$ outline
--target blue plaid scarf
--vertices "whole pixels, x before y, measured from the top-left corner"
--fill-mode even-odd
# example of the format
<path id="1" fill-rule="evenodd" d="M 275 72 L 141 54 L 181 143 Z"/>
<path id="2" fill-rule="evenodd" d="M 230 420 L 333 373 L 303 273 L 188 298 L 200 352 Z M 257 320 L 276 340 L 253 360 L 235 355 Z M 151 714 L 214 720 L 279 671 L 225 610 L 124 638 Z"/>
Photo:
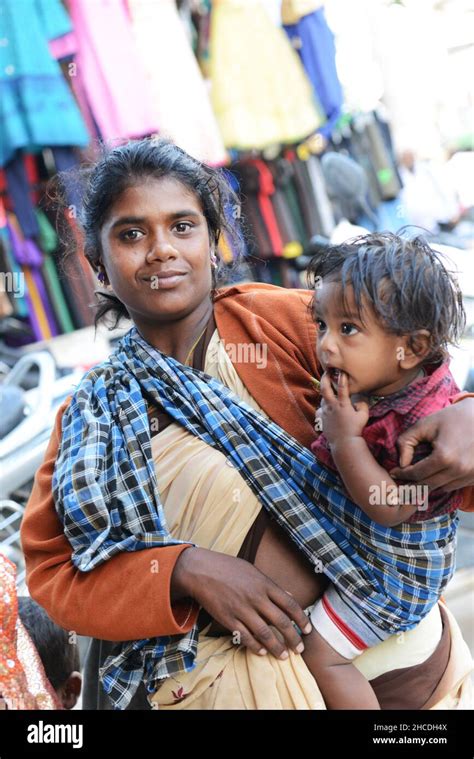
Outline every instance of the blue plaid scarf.
<path id="1" fill-rule="evenodd" d="M 163 409 L 180 425 L 212 447 L 226 455 L 265 507 L 308 559 L 381 631 L 381 638 L 414 627 L 437 601 L 453 570 L 454 523 L 445 517 L 424 523 L 387 528 L 374 523 L 346 497 L 337 476 L 317 464 L 313 455 L 274 423 L 250 407 L 214 378 L 184 365 L 150 346 L 134 327 L 122 339 L 115 353 L 105 362 L 85 373 L 62 419 L 62 436 L 53 478 L 53 492 L 57 511 L 73 549 L 73 563 L 85 573 L 118 553 L 180 543 L 170 535 L 158 490 L 147 412 L 147 401 Z M 197 649 L 197 628 L 186 634 L 120 643 L 101 671 L 101 681 L 116 708 L 126 708 L 143 678 L 150 693 L 156 690 L 158 680 L 193 668 Z"/>

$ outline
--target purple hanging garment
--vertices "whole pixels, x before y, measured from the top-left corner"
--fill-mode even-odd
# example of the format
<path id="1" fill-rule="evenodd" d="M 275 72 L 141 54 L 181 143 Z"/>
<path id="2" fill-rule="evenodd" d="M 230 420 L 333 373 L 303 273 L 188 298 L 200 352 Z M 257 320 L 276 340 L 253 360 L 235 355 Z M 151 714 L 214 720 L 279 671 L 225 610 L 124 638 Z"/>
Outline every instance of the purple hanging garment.
<path id="1" fill-rule="evenodd" d="M 43 255 L 35 243 L 31 240 L 21 240 L 14 227 L 10 222 L 7 222 L 13 253 L 17 262 L 22 266 L 28 267 L 38 291 L 42 304 L 44 308 L 50 331 L 52 336 L 57 336 L 59 332 L 54 315 L 44 283 L 41 274 L 41 269 L 43 262 Z M 28 304 L 30 322 L 34 332 L 36 340 L 42 340 L 44 337 L 32 300 L 27 290 L 25 290 L 25 294 Z"/>

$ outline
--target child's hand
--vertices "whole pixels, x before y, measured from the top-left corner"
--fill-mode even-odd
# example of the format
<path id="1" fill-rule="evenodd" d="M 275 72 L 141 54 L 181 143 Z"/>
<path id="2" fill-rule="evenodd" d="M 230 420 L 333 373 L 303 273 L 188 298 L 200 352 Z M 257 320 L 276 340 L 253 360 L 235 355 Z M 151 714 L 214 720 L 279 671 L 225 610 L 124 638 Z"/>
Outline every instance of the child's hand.
<path id="1" fill-rule="evenodd" d="M 360 437 L 369 417 L 369 408 L 367 402 L 361 401 L 353 405 L 350 398 L 347 376 L 344 372 L 340 372 L 338 380 L 338 395 L 334 393 L 329 375 L 324 373 L 321 380 L 320 389 L 322 397 L 321 405 L 316 414 L 323 432 L 330 445 L 340 441 L 344 438 Z"/>

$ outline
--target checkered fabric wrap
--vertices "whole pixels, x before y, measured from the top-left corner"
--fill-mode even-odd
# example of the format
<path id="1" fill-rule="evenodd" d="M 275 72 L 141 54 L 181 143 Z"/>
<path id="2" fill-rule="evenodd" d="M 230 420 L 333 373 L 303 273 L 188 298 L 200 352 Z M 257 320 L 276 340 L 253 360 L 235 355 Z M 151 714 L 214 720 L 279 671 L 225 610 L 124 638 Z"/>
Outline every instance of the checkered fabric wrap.
<path id="1" fill-rule="evenodd" d="M 446 516 L 423 525 L 386 528 L 373 524 L 344 494 L 335 475 L 318 464 L 312 454 L 275 424 L 251 408 L 216 380 L 165 355 L 147 344 L 134 327 L 121 341 L 111 359 L 86 373 L 63 416 L 61 442 L 53 478 L 53 490 L 56 507 L 73 550 L 73 563 L 86 572 L 120 552 L 179 543 L 169 533 L 158 491 L 147 416 L 147 401 L 163 408 L 177 423 L 229 458 L 261 502 L 316 568 L 321 571 L 380 629 L 382 638 L 415 626 L 436 602 L 453 571 L 454 520 Z M 143 678 L 150 693 L 157 688 L 157 681 L 194 666 L 198 634 L 195 628 L 186 635 L 120 643 L 101 671 L 102 684 L 117 709 L 125 709 Z"/>

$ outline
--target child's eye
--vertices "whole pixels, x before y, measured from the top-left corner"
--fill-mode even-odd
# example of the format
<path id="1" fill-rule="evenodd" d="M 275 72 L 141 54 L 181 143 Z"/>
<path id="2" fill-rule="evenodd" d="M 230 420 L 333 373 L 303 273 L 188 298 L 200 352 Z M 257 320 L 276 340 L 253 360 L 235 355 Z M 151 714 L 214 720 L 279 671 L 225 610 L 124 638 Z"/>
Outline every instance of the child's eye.
<path id="1" fill-rule="evenodd" d="M 125 231 L 120 234 L 120 238 L 126 241 L 135 241 L 139 239 L 143 234 L 140 230 L 136 229 L 131 229 Z"/>
<path id="2" fill-rule="evenodd" d="M 326 325 L 324 321 L 320 319 L 316 319 L 315 324 L 316 322 L 317 331 L 320 332 L 324 331 L 326 329 Z"/>
<path id="3" fill-rule="evenodd" d="M 180 222 L 175 225 L 176 232 L 177 230 L 180 234 L 188 232 L 193 226 L 190 222 Z"/>
<path id="4" fill-rule="evenodd" d="M 353 324 L 349 323 L 343 323 L 341 326 L 341 332 L 343 335 L 350 336 L 355 334 L 359 331 L 357 327 Z"/>

